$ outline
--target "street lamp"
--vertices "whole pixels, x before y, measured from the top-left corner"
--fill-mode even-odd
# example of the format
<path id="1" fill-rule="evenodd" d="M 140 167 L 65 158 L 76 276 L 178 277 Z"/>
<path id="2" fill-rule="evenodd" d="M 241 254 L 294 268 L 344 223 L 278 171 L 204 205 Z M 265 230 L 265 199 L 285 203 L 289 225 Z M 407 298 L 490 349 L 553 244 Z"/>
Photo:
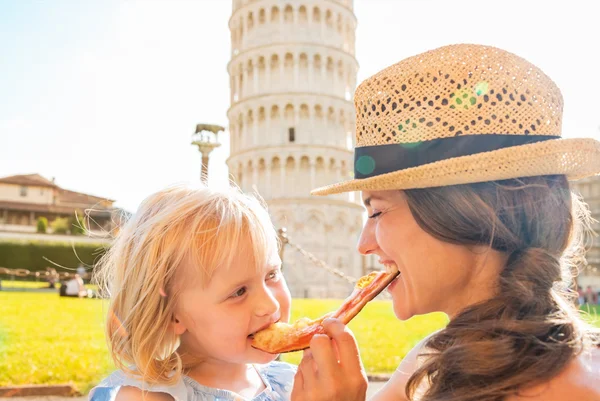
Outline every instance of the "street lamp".
<path id="1" fill-rule="evenodd" d="M 221 145 L 218 140 L 218 132 L 224 131 L 224 127 L 218 125 L 202 124 L 197 124 L 195 132 L 192 136 L 192 140 L 191 144 L 198 146 L 198 150 L 200 151 L 202 159 L 201 172 L 201 180 L 208 184 L 208 171 L 209 155 L 213 149 L 218 147 Z"/>

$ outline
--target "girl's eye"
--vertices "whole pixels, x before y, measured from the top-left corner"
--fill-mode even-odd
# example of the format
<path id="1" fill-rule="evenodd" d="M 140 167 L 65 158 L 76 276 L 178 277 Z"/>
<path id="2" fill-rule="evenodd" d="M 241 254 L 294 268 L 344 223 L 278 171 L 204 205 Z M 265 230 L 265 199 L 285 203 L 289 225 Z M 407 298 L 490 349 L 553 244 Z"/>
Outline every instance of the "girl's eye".
<path id="1" fill-rule="evenodd" d="M 243 296 L 246 292 L 247 291 L 246 287 L 239 288 L 236 292 L 231 295 L 231 298 L 237 298 Z"/>
<path id="2" fill-rule="evenodd" d="M 272 270 L 267 276 L 266 280 L 269 281 L 275 281 L 275 282 L 279 281 L 279 280 L 281 276 L 281 271 L 279 270 Z"/>
<path id="3" fill-rule="evenodd" d="M 371 214 L 373 215 L 367 216 L 371 219 L 373 219 L 378 217 L 383 213 L 381 212 L 374 212 L 376 213 Z"/>

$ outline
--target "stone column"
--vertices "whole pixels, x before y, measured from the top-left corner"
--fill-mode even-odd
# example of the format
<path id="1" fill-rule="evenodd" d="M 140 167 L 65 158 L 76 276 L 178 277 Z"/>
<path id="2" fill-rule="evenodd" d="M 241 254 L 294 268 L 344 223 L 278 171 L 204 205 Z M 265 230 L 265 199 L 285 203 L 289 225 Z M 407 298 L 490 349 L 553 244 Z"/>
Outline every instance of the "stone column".
<path id="1" fill-rule="evenodd" d="M 308 72 L 307 76 L 308 82 L 307 86 L 309 91 L 311 91 L 315 89 L 315 83 L 313 82 L 313 78 L 314 72 L 313 74 L 314 62 L 311 56 L 310 58 L 309 56 L 307 64 Z"/>
<path id="2" fill-rule="evenodd" d="M 300 65 L 299 55 L 295 55 L 294 57 L 293 68 L 293 75 L 294 73 L 293 82 L 293 86 L 294 90 L 298 90 L 299 86 L 299 63 Z"/>
<path id="3" fill-rule="evenodd" d="M 282 197 L 285 197 L 290 194 L 287 193 L 288 189 L 285 184 L 285 168 L 287 161 L 288 160 L 282 160 L 280 167 L 280 192 L 282 195 Z"/>
<path id="4" fill-rule="evenodd" d="M 249 76 L 247 68 L 243 68 L 243 83 L 242 88 L 243 96 L 246 97 L 248 96 L 248 89 L 250 86 L 248 80 L 249 80 Z"/>
<path id="5" fill-rule="evenodd" d="M 266 59 L 265 64 L 265 83 L 263 89 L 263 93 L 266 91 L 271 91 L 271 86 L 270 88 L 271 82 L 270 76 L 271 72 L 270 63 L 270 59 L 267 61 Z"/>
<path id="6" fill-rule="evenodd" d="M 333 95 L 336 96 L 338 95 L 339 91 L 339 87 L 338 68 L 337 64 L 334 60 L 333 65 Z"/>
<path id="7" fill-rule="evenodd" d="M 259 87 L 258 72 L 258 64 L 254 65 L 254 62 L 253 65 L 253 74 L 252 72 L 253 78 L 253 91 L 252 95 L 254 96 L 258 94 Z"/>
<path id="8" fill-rule="evenodd" d="M 253 128 L 252 143 L 250 146 L 250 147 L 254 147 L 258 146 L 258 137 L 259 133 L 258 124 L 258 113 L 253 119 Z"/>
<path id="9" fill-rule="evenodd" d="M 279 73 L 279 82 L 278 82 L 280 87 L 282 86 L 285 78 L 285 69 L 284 71 L 285 65 L 285 54 L 284 56 L 281 60 L 280 58 Z"/>
<path id="10" fill-rule="evenodd" d="M 258 163 L 253 163 L 252 182 L 252 186 L 256 186 L 258 189 L 258 171 L 259 167 Z"/>
<path id="11" fill-rule="evenodd" d="M 240 35 L 240 41 L 239 43 L 240 47 L 244 47 L 245 37 L 245 36 L 248 31 L 247 24 L 247 20 L 245 15 L 242 19 L 242 25 Z"/>
<path id="12" fill-rule="evenodd" d="M 238 100 L 239 100 L 239 83 L 238 74 L 234 73 L 233 72 L 232 79 L 232 104 Z M 237 95 L 237 100 L 235 99 L 236 97 Z"/>
<path id="13" fill-rule="evenodd" d="M 272 197 L 272 191 L 271 172 L 272 164 L 271 166 L 272 160 L 269 155 L 269 159 L 266 163 L 265 174 L 265 188 L 264 192 L 263 197 L 268 199 Z"/>

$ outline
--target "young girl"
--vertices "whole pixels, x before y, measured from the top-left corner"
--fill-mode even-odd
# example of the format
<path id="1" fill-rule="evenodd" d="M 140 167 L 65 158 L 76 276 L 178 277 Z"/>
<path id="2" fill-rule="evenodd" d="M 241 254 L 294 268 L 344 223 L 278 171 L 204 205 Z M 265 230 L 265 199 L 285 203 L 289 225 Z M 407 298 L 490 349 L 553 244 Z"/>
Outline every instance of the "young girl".
<path id="1" fill-rule="evenodd" d="M 175 186 L 154 194 L 143 201 L 138 211 L 123 228 L 101 264 L 100 282 L 110 288 L 111 301 L 107 319 L 107 335 L 112 357 L 119 369 L 90 391 L 90 401 L 155 400 L 184 401 L 233 400 L 288 401 L 296 367 L 274 361 L 275 356 L 250 347 L 252 334 L 277 321 L 287 322 L 289 318 L 290 294 L 280 270 L 277 235 L 266 211 L 257 200 L 232 187 L 219 191 L 204 187 Z"/>

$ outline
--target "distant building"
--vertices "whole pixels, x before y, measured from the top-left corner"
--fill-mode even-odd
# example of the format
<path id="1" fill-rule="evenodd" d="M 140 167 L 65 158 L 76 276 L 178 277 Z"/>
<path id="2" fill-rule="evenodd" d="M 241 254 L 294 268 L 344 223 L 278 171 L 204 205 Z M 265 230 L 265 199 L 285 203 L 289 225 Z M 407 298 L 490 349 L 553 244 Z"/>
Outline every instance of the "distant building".
<path id="1" fill-rule="evenodd" d="M 82 219 L 85 213 L 85 221 L 89 226 L 89 230 L 95 234 L 107 234 L 115 228 L 115 218 L 120 215 L 120 210 L 113 206 L 114 200 L 104 198 L 64 189 L 54 183 L 54 179 L 49 180 L 38 174 L 27 174 L 0 178 L 0 231 L 23 232 L 36 232 L 37 218 L 46 217 L 50 225 L 56 218 L 74 218 L 76 213 Z"/>
<path id="2" fill-rule="evenodd" d="M 276 227 L 287 227 L 290 240 L 329 265 L 343 271 L 347 276 L 358 277 L 363 273 L 363 259 L 355 249 L 362 224 L 363 209 L 355 192 L 322 197 L 310 196 L 310 190 L 319 186 L 350 178 L 352 169 L 355 114 L 352 98 L 356 84 L 358 65 L 355 55 L 355 36 L 357 21 L 353 9 L 353 0 L 319 0 L 284 2 L 277 0 L 234 0 L 229 25 L 232 38 L 231 59 L 228 65 L 231 89 L 229 110 L 230 152 L 227 164 L 238 185 L 246 192 L 258 192 L 265 199 Z M 287 282 L 294 297 L 344 297 L 351 291 L 352 285 L 313 264 L 297 251 L 286 251 L 284 262 Z"/>
<path id="3" fill-rule="evenodd" d="M 594 220 L 592 228 L 596 233 L 600 233 L 600 176 L 593 176 L 573 182 L 572 187 L 575 192 L 581 195 L 589 207 Z M 585 288 L 589 285 L 600 291 L 600 237 L 594 237 L 586 254 L 587 266 L 581 272 L 577 280 L 580 287 Z"/>

